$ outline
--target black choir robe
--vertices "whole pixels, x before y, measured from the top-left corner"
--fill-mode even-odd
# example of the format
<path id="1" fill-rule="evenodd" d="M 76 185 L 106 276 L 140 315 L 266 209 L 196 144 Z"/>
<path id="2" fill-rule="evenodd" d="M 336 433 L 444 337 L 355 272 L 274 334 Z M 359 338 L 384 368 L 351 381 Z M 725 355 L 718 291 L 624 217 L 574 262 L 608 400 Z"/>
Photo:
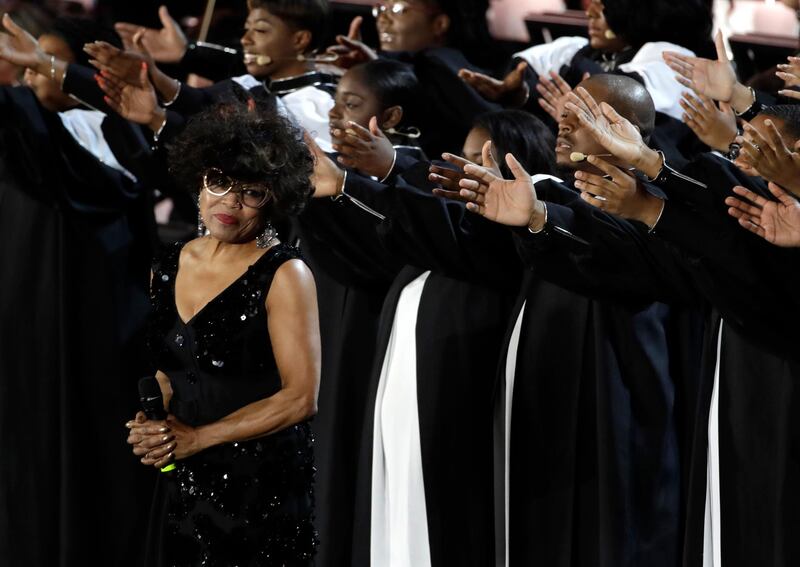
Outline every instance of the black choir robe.
<path id="1" fill-rule="evenodd" d="M 315 483 L 316 515 L 315 524 L 321 538 L 316 558 L 318 566 L 352 566 L 352 552 L 354 509 L 360 448 L 380 315 L 385 297 L 392 282 L 403 265 L 386 256 L 380 246 L 372 248 L 362 242 L 348 248 L 349 241 L 333 248 L 324 236 L 339 223 L 366 223 L 363 210 L 348 211 L 336 206 L 337 214 L 331 214 L 324 201 L 313 200 L 297 219 L 294 230 L 304 257 L 314 271 L 319 309 L 322 362 L 318 409 L 312 425 L 315 438 L 315 460 L 317 471 Z M 420 152 L 417 148 L 396 147 L 396 162 L 391 175 L 395 176 L 417 161 Z M 345 218 L 348 213 L 354 213 L 354 219 Z M 356 261 L 349 260 L 355 254 Z"/>
<path id="2" fill-rule="evenodd" d="M 102 164 L 71 137 L 56 114 L 44 110 L 28 88 L 1 88 L 0 95 L 0 252 L 5 267 L 0 272 L 0 547 L 0 563 L 11 566 L 83 566 L 101 561 L 113 565 L 137 565 L 154 474 L 139 464 L 126 444 L 124 425 L 139 408 L 136 381 L 144 371 L 140 332 L 149 303 L 147 295 L 149 260 L 135 250 L 142 244 L 133 215 L 143 191 L 120 172 Z M 123 121 L 106 118 L 115 124 L 102 125 L 112 148 L 135 147 L 136 133 Z M 120 161 L 130 164 L 120 153 Z"/>
<path id="3" fill-rule="evenodd" d="M 650 301 L 639 302 L 629 297 L 613 303 L 594 302 L 537 278 L 535 267 L 526 277 L 515 308 L 507 319 L 504 351 L 523 301 L 527 301 L 518 356 L 512 418 L 511 483 L 511 565 L 542 562 L 551 565 L 676 565 L 679 549 L 680 511 L 678 443 L 674 414 L 675 380 L 680 381 L 680 396 L 694 377 L 696 351 L 683 352 L 673 335 L 697 320 Z M 454 203 L 446 204 L 401 179 L 388 189 L 365 181 L 347 184 L 346 194 L 391 218 L 391 235 L 416 265 L 461 277 L 488 278 L 500 276 L 518 283 L 523 273 L 510 245 L 504 228 L 486 223 Z M 492 258 L 474 261 L 489 242 L 496 250 Z M 404 177 L 423 187 L 418 172 L 405 172 Z M 499 372 L 505 373 L 505 356 L 498 359 Z M 502 395 L 496 383 L 494 396 Z"/>
<path id="4" fill-rule="evenodd" d="M 479 219 L 485 244 L 459 254 L 462 267 L 458 273 L 444 272 L 437 267 L 451 260 L 441 252 L 465 234 L 428 221 L 440 213 L 435 207 L 459 209 L 464 217 L 464 206 L 444 202 L 432 196 L 427 188 L 427 193 L 420 192 L 421 208 L 393 200 L 389 191 L 381 195 L 389 199 L 383 220 L 359 207 L 348 197 L 319 203 L 336 222 L 319 233 L 337 254 L 347 254 L 349 263 L 361 261 L 360 269 L 367 271 L 393 260 L 405 265 L 396 275 L 383 304 L 376 340 L 376 348 L 367 395 L 358 482 L 352 565 L 368 565 L 370 560 L 370 518 L 373 421 L 377 389 L 397 302 L 405 286 L 427 270 L 431 270 L 423 291 L 417 319 L 417 383 L 422 459 L 432 565 L 487 565 L 494 561 L 492 479 L 492 392 L 501 343 L 519 279 L 506 276 L 505 259 L 513 251 L 507 236 Z M 385 186 L 349 172 L 347 186 L 355 192 Z M 488 277 L 472 268 L 483 265 L 499 267 Z M 412 250 L 423 253 L 418 259 L 425 267 L 414 266 Z M 497 246 L 497 235 L 504 239 L 504 246 Z"/>
<path id="5" fill-rule="evenodd" d="M 657 297 L 670 296 L 687 281 L 707 307 L 707 331 L 703 342 L 705 353 L 696 407 L 686 425 L 692 439 L 688 475 L 685 542 L 683 566 L 702 567 L 703 557 L 709 413 L 715 370 L 719 364 L 719 431 L 722 556 L 725 565 L 794 565 L 798 557 L 797 530 L 800 523 L 797 480 L 799 461 L 794 451 L 798 434 L 796 383 L 798 367 L 796 351 L 797 331 L 789 322 L 798 308 L 764 282 L 780 283 L 769 270 L 778 259 L 785 259 L 787 254 L 740 228 L 733 219 L 724 218 L 725 207 L 717 202 L 718 214 L 696 207 L 703 200 L 717 201 L 730 191 L 734 180 L 745 182 L 733 168 L 722 166 L 715 156 L 703 156 L 692 165 L 692 173 L 704 173 L 705 188 L 676 175 L 666 175 L 659 184 L 669 197 L 653 237 L 578 200 L 570 201 L 567 209 L 548 204 L 549 225 L 564 228 L 591 244 L 576 255 L 563 250 L 576 245 L 558 233 L 526 239 L 540 252 L 543 239 L 558 250 L 556 261 L 547 262 L 549 277 L 589 286 L 590 293 L 624 292 L 649 293 Z M 725 320 L 718 358 L 716 349 L 721 316 Z M 789 265 L 783 275 L 794 273 Z"/>

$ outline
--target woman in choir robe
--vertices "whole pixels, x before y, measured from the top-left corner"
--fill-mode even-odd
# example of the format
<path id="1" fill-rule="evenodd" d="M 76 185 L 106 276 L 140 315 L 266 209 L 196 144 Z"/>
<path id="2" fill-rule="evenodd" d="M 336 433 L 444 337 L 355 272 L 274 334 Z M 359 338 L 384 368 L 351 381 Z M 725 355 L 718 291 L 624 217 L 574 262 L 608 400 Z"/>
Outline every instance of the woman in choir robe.
<path id="1" fill-rule="evenodd" d="M 150 240 L 144 232 L 144 187 L 133 178 L 146 168 L 149 149 L 136 129 L 123 120 L 88 109 L 61 91 L 60 84 L 76 81 L 71 72 L 87 62 L 79 47 L 86 41 L 109 38 L 90 22 L 62 19 L 37 41 L 5 17 L 2 23 L 12 38 L 0 48 L 0 56 L 26 67 L 26 87 L 0 88 L 0 220 L 4 236 L 0 252 L 6 266 L 0 273 L 0 450 L 4 458 L 0 471 L 0 563 L 38 567 L 93 564 L 100 558 L 113 565 L 137 565 L 149 484 L 123 447 L 118 422 L 137 408 L 136 381 L 143 373 L 140 338 L 146 312 Z"/>
<path id="2" fill-rule="evenodd" d="M 543 266 L 523 255 L 528 268 L 506 338 L 503 363 L 499 370 L 498 400 L 502 419 L 498 447 L 505 463 L 498 475 L 500 493 L 506 495 L 497 512 L 506 525 L 499 544 L 506 548 L 507 564 L 590 565 L 675 565 L 679 554 L 681 529 L 680 514 L 681 494 L 680 453 L 689 450 L 691 440 L 679 427 L 680 412 L 691 403 L 700 352 L 683 343 L 682 332 L 702 333 L 697 317 L 683 309 L 672 309 L 645 296 L 619 293 L 594 300 L 568 285 L 547 281 Z M 627 115 L 636 117 L 644 131 L 652 131 L 653 105 L 643 88 L 629 78 L 592 78 L 598 91 L 606 81 L 621 83 L 603 93 L 607 100 L 624 101 Z M 560 129 L 556 157 L 563 170 L 585 168 L 586 163 L 569 159 L 572 150 L 588 152 L 591 148 L 575 136 L 568 120 Z M 439 169 L 436 179 L 453 189 L 453 184 L 441 178 Z M 537 181 L 546 182 L 547 176 L 535 175 Z"/>
<path id="3" fill-rule="evenodd" d="M 316 484 L 316 527 L 320 534 L 320 545 L 316 560 L 319 566 L 352 565 L 353 527 L 358 461 L 380 313 L 387 292 L 396 272 L 391 269 L 354 274 L 345 254 L 338 254 L 315 226 L 331 222 L 330 216 L 313 201 L 297 221 L 301 250 L 314 271 L 318 293 L 322 347 L 322 375 L 317 414 L 312 425 L 315 436 Z M 418 81 L 408 65 L 389 60 L 376 60 L 352 67 L 342 76 L 329 114 L 331 134 L 336 160 L 344 166 L 383 178 L 419 159 L 422 151 L 405 143 L 393 145 L 390 139 L 405 142 L 418 132 L 415 107 L 418 103 Z M 370 133 L 370 120 L 374 115 L 377 127 L 387 137 L 379 152 L 363 156 L 357 143 L 347 144 L 345 132 L 354 128 L 365 134 Z"/>
<path id="4" fill-rule="evenodd" d="M 504 224 L 532 223 L 539 234 L 521 237 L 527 250 L 541 257 L 545 253 L 550 276 L 596 293 L 636 292 L 656 297 L 673 295 L 680 278 L 687 275 L 696 296 L 714 309 L 708 316 L 703 373 L 696 412 L 689 475 L 684 565 L 694 567 L 726 565 L 794 565 L 800 550 L 791 535 L 798 524 L 797 460 L 792 455 L 798 433 L 795 388 L 798 372 L 796 351 L 797 331 L 786 323 L 798 307 L 766 283 L 782 281 L 771 266 L 773 260 L 790 260 L 788 255 L 740 229 L 719 204 L 744 175 L 718 161 L 701 159 L 683 174 L 675 171 L 655 152 L 646 147 L 629 122 L 607 107 L 601 108 L 579 88 L 585 107 L 572 104 L 606 150 L 622 163 L 633 163 L 666 193 L 668 201 L 642 189 L 621 170 L 592 157 L 608 178 L 587 174 L 580 183 L 581 198 L 552 184 L 531 184 L 520 170 L 516 184 L 486 177 L 463 194 L 475 203 L 469 207 Z M 650 237 L 640 228 L 597 209 L 619 212 L 650 227 Z M 511 203 L 524 204 L 516 209 L 501 205 Z M 579 239 L 580 253 L 570 251 Z"/>
<path id="5" fill-rule="evenodd" d="M 438 124 L 437 128 L 425 128 L 420 143 L 426 154 L 437 158 L 444 152 L 458 153 L 474 119 L 480 114 L 492 110 L 498 110 L 499 106 L 485 100 L 471 87 L 463 83 L 458 77 L 458 71 L 463 68 L 480 71 L 469 59 L 472 53 L 492 54 L 493 50 L 486 22 L 487 0 L 392 0 L 378 3 L 373 10 L 380 42 L 379 55 L 360 41 L 358 30 L 361 20 L 354 21 L 349 36 L 337 36 L 338 45 L 328 51 L 339 55 L 338 65 L 345 66 L 380 56 L 397 60 L 411 64 L 421 84 L 426 102 L 424 124 Z"/>
<path id="6" fill-rule="evenodd" d="M 431 185 L 424 182 L 429 164 L 422 163 L 397 174 L 390 186 L 348 169 L 343 194 L 335 201 L 320 198 L 310 206 L 327 209 L 328 222 L 315 222 L 310 226 L 331 248 L 332 254 L 348 256 L 343 268 L 360 262 L 359 271 L 386 269 L 389 262 L 400 263 L 381 316 L 363 434 L 353 555 L 353 564 L 399 566 L 452 565 L 485 565 L 494 562 L 492 479 L 492 395 L 500 347 L 519 279 L 519 267 L 507 233 L 487 231 L 485 222 L 473 227 L 461 204 L 448 204 L 431 194 Z M 318 154 L 317 197 L 334 195 L 345 179 L 334 162 Z M 485 337 L 488 347 L 479 354 L 470 348 L 477 337 Z M 441 215 L 453 216 L 455 227 L 441 222 Z M 461 247 L 461 239 L 476 239 L 473 246 Z M 416 180 L 417 187 L 406 184 L 403 176 Z"/>

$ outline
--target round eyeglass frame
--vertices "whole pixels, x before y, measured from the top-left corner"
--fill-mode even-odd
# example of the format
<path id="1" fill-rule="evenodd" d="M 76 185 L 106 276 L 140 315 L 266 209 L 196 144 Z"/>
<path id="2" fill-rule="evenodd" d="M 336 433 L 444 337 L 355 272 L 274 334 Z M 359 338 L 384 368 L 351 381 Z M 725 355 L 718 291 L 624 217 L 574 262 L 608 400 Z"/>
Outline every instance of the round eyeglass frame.
<path id="1" fill-rule="evenodd" d="M 217 168 L 210 168 L 203 173 L 203 187 L 206 192 L 215 197 L 223 197 L 232 191 L 236 195 L 238 200 L 242 205 L 250 208 L 259 209 L 263 207 L 270 199 L 271 195 L 269 191 L 265 190 L 265 196 L 258 205 L 254 205 L 246 203 L 242 191 L 248 186 L 240 186 L 236 191 L 236 182 Z M 208 178 L 210 174 L 216 174 L 228 180 L 230 184 L 222 191 L 215 191 L 211 189 L 212 185 Z"/>

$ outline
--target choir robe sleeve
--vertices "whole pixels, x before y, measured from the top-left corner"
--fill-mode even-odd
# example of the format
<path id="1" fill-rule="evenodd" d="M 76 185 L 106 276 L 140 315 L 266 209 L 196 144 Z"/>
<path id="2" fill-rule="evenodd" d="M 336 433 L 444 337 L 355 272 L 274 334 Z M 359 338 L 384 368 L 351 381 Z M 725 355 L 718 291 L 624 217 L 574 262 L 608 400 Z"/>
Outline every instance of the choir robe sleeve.
<path id="1" fill-rule="evenodd" d="M 344 197 L 361 205 L 386 219 L 385 240 L 391 252 L 411 265 L 440 272 L 464 280 L 475 280 L 505 287 L 517 286 L 520 263 L 513 250 L 513 244 L 509 234 L 504 228 L 467 211 L 463 203 L 437 197 L 432 193 L 433 185 L 426 181 L 429 162 L 420 162 L 396 178 L 390 186 L 362 176 L 348 177 L 344 190 Z M 406 179 L 415 179 L 414 185 Z"/>
<path id="2" fill-rule="evenodd" d="M 665 219 L 674 220 L 689 241 L 707 242 L 705 253 L 691 253 L 669 241 L 647 233 L 644 226 L 628 222 L 603 212 L 579 199 L 568 197 L 569 190 L 551 183 L 549 187 L 537 187 L 548 200 L 548 220 L 545 231 L 535 235 L 518 232 L 518 243 L 527 262 L 534 262 L 544 277 L 581 293 L 593 296 L 621 295 L 698 306 L 712 304 L 730 324 L 757 342 L 786 350 L 800 338 L 800 331 L 787 331 L 786 316 L 787 303 L 782 294 L 776 297 L 764 288 L 759 265 L 742 266 L 742 262 L 729 263 L 721 253 L 729 243 L 725 238 L 714 240 L 709 237 L 716 228 L 709 228 L 701 218 L 668 202 L 655 231 Z"/>
<path id="3" fill-rule="evenodd" d="M 336 199 L 324 198 L 312 199 L 297 220 L 303 249 L 309 251 L 317 264 L 334 279 L 343 285 L 367 285 L 391 282 L 404 265 L 386 249 L 383 238 L 384 219 L 359 207 L 347 198 L 341 197 Z M 355 174 L 348 171 L 348 177 Z"/>
<path id="4" fill-rule="evenodd" d="M 666 244 L 649 242 L 647 234 L 637 224 L 606 214 L 581 200 L 577 192 L 553 179 L 536 182 L 536 188 L 540 198 L 546 201 L 548 219 L 544 231 L 534 234 L 526 229 L 514 229 L 514 233 L 518 251 L 524 263 L 545 279 L 580 294 L 599 299 L 609 299 L 617 302 L 646 304 L 656 301 L 696 306 L 701 302 L 691 279 L 682 264 L 679 253 Z"/>

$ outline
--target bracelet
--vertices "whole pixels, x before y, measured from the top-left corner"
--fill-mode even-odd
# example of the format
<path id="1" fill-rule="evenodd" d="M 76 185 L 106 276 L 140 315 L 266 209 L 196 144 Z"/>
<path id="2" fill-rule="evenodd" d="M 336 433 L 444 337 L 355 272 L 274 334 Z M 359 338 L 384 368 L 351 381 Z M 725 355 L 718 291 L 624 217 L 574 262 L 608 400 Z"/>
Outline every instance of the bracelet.
<path id="1" fill-rule="evenodd" d="M 394 152 L 391 166 L 387 174 L 378 182 L 383 183 L 384 183 L 391 175 L 395 167 L 397 158 L 397 151 L 395 148 Z"/>
<path id="2" fill-rule="evenodd" d="M 50 79 L 55 82 L 56 78 L 56 74 L 55 63 L 56 58 L 55 55 L 51 55 L 50 58 Z"/>
<path id="3" fill-rule="evenodd" d="M 181 90 L 182 84 L 179 80 L 176 79 L 177 86 L 175 94 L 172 98 L 172 99 L 163 103 L 163 107 L 168 107 L 174 103 L 178 98 L 180 94 Z"/>
<path id="4" fill-rule="evenodd" d="M 751 105 L 747 109 L 741 113 L 735 112 L 736 116 L 744 121 L 748 121 L 752 120 L 755 116 L 759 114 L 763 108 L 763 104 L 758 101 L 755 91 L 752 87 L 748 87 L 752 97 L 753 101 Z"/>
<path id="5" fill-rule="evenodd" d="M 529 233 L 534 234 L 541 234 L 545 229 L 547 225 L 548 219 L 548 213 L 547 204 L 544 202 L 542 202 L 544 209 L 544 222 L 541 228 L 535 231 L 530 228 L 530 218 L 527 228 Z"/>
<path id="6" fill-rule="evenodd" d="M 653 225 L 648 227 L 648 234 L 653 233 L 653 232 L 661 219 L 662 216 L 664 212 L 666 203 L 666 200 L 662 199 L 661 202 L 661 208 L 659 213 Z"/>
<path id="7" fill-rule="evenodd" d="M 331 196 L 332 201 L 338 201 L 344 194 L 344 189 L 347 179 L 348 172 L 345 168 L 341 185 L 337 189 L 335 195 Z"/>
<path id="8" fill-rule="evenodd" d="M 645 179 L 649 182 L 654 182 L 658 180 L 662 175 L 666 166 L 666 159 L 664 153 L 660 150 L 655 150 L 660 156 L 662 165 L 659 171 L 653 178 L 649 178 L 645 173 L 644 175 Z"/>
<path id="9" fill-rule="evenodd" d="M 168 119 L 166 113 L 165 113 L 163 121 L 161 125 L 158 129 L 158 130 L 154 132 L 153 137 L 153 141 L 157 143 L 168 121 Z"/>

